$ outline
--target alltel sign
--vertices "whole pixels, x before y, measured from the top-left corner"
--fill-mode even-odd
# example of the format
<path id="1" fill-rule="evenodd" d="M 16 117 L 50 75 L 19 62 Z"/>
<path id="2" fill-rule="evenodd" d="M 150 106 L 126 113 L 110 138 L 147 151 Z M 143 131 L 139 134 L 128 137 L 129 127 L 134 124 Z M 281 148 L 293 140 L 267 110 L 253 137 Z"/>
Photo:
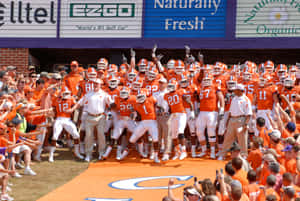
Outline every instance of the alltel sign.
<path id="1" fill-rule="evenodd" d="M 34 0 L 16 1 L 2 0 L 0 3 L 0 32 L 2 36 L 5 35 L 8 37 L 54 37 L 56 34 L 57 12 L 57 0 L 47 1 Z M 36 34 L 32 33 L 36 31 Z"/>

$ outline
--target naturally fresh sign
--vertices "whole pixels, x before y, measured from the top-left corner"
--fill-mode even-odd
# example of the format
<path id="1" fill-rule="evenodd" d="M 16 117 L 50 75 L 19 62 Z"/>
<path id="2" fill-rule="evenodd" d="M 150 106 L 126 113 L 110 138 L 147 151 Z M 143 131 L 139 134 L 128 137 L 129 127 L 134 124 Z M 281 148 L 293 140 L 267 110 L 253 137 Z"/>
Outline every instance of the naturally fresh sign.
<path id="1" fill-rule="evenodd" d="M 110 17 L 108 18 L 115 17 L 121 17 L 126 18 L 135 16 L 135 4 L 133 3 L 71 3 L 70 6 L 70 17 L 82 17 L 97 18 Z"/>
<path id="2" fill-rule="evenodd" d="M 237 37 L 300 37 L 300 0 L 255 0 L 257 1 L 249 0 L 238 0 L 237 17 L 237 24 L 236 33 Z"/>

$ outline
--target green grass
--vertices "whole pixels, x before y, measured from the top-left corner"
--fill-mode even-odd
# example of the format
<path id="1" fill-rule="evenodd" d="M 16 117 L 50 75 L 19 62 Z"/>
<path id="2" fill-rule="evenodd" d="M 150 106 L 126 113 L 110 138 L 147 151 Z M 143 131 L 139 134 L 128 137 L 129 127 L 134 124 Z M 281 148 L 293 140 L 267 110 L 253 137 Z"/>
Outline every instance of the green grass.
<path id="1" fill-rule="evenodd" d="M 76 176 L 88 168 L 88 164 L 78 160 L 74 157 L 72 152 L 67 148 L 61 148 L 56 150 L 54 159 L 54 163 L 48 163 L 48 153 L 42 155 L 42 162 L 34 162 L 31 167 L 37 174 L 36 176 L 32 176 L 22 175 L 24 177 L 20 178 L 10 178 L 9 182 L 13 184 L 12 188 L 12 192 L 9 193 L 15 200 L 20 201 L 35 201 L 39 198 L 43 196 L 69 181 Z M 19 173 L 22 174 L 24 170 L 18 170 Z"/>

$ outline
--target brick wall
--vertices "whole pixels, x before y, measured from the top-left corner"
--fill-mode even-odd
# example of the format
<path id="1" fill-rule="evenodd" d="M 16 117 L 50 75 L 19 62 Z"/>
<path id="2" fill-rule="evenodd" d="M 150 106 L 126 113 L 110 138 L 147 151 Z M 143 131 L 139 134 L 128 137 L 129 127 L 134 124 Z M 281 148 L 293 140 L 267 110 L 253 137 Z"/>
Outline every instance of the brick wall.
<path id="1" fill-rule="evenodd" d="M 28 67 L 28 62 L 29 52 L 28 48 L 0 48 L 0 66 L 1 68 L 4 67 L 12 65 L 12 66 L 16 66 L 18 72 L 22 72 L 27 71 Z"/>

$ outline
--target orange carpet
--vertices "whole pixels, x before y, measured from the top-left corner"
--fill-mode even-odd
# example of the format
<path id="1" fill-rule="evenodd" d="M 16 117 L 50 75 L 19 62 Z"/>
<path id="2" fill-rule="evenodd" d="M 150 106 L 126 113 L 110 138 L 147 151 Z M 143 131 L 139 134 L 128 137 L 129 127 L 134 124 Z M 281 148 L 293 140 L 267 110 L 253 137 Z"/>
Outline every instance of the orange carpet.
<path id="1" fill-rule="evenodd" d="M 142 159 L 131 157 L 121 162 L 119 162 L 113 159 L 90 164 L 89 168 L 84 172 L 69 182 L 43 197 L 37 201 L 81 201 L 85 200 L 106 201 L 110 200 L 131 201 L 157 201 L 161 200 L 163 196 L 167 195 L 167 189 L 159 189 L 167 187 L 169 176 L 176 176 L 175 183 L 180 185 L 174 190 L 176 196 L 182 198 L 181 192 L 184 187 L 188 185 L 192 185 L 194 180 L 192 176 L 196 176 L 200 180 L 207 178 L 215 179 L 216 169 L 224 168 L 224 162 L 206 159 L 186 159 L 183 161 L 169 161 L 165 163 L 155 164 L 151 161 L 147 159 Z"/>

